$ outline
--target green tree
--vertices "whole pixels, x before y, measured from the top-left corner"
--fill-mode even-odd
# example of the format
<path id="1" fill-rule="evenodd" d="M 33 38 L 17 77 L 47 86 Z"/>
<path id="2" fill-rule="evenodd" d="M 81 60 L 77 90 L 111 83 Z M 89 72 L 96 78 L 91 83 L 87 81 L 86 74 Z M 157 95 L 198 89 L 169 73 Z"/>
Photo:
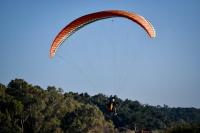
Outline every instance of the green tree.
<path id="1" fill-rule="evenodd" d="M 6 112 L 4 113 L 0 112 L 0 128 L 2 132 L 3 132 L 11 128 L 12 124 L 11 126 L 11 118 L 9 113 L 7 109 L 6 108 Z"/>
<path id="2" fill-rule="evenodd" d="M 86 105 L 82 104 L 81 106 L 74 111 L 66 114 L 64 119 L 63 120 L 62 124 L 63 126 L 64 132 L 70 132 L 68 133 L 75 132 L 80 133 L 78 132 L 86 133 L 90 132 L 91 133 L 95 133 L 99 132 L 100 133 L 104 131 L 105 132 L 116 132 L 114 129 L 114 127 L 110 121 L 110 123 L 105 121 L 103 114 L 98 108 L 98 107 L 87 104 Z"/>

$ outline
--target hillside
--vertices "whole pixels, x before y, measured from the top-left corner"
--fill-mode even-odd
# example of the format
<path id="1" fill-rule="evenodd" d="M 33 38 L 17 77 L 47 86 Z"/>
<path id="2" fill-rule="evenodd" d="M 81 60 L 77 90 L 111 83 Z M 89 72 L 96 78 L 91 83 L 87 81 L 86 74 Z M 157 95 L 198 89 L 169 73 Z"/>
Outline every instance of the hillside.
<path id="1" fill-rule="evenodd" d="M 75 100 L 82 103 L 87 104 L 95 105 L 99 107 L 99 108 L 103 113 L 105 117 L 106 120 L 112 120 L 114 124 L 118 129 L 121 128 L 125 128 L 129 129 L 134 130 L 135 124 L 136 124 L 137 129 L 144 130 L 153 130 L 157 129 L 161 130 L 165 130 L 169 128 L 175 127 L 179 125 L 181 126 L 186 125 L 191 125 L 200 123 L 200 109 L 192 108 L 180 108 L 182 107 L 175 108 L 171 108 L 166 105 L 162 107 L 158 105 L 157 107 L 151 106 L 147 104 L 142 104 L 138 101 L 134 101 L 126 99 L 125 101 L 124 101 L 116 96 L 112 96 L 108 97 L 102 94 L 100 94 L 90 97 L 87 93 L 81 94 L 70 92 L 68 93 L 72 94 Z M 117 107 L 118 116 L 117 117 L 113 116 L 113 114 L 108 112 L 105 103 L 111 100 L 113 98 L 120 102 L 119 103 Z"/>
<path id="2" fill-rule="evenodd" d="M 0 83 L 0 132 L 4 133 L 7 132 L 22 132 L 26 133 L 55 132 L 59 133 L 66 132 L 80 132 L 84 133 L 91 132 L 105 132 L 109 133 L 111 132 L 115 133 L 125 131 L 127 132 L 135 129 L 135 124 L 138 130 L 146 130 L 150 131 L 155 130 L 166 130 L 179 125 L 192 125 L 200 123 L 200 109 L 190 108 L 171 108 L 166 105 L 154 107 L 146 104 L 142 104 L 138 101 L 126 100 L 121 99 L 116 96 L 107 96 L 103 94 L 99 94 L 91 97 L 88 93 L 82 93 L 80 94 L 72 92 L 68 92 L 64 93 L 62 88 L 57 88 L 53 86 L 48 86 L 46 91 L 39 86 L 34 86 L 21 79 L 14 79 L 6 86 Z M 118 102 L 117 109 L 118 115 L 115 116 L 107 111 L 107 107 L 105 103 L 114 98 Z"/>

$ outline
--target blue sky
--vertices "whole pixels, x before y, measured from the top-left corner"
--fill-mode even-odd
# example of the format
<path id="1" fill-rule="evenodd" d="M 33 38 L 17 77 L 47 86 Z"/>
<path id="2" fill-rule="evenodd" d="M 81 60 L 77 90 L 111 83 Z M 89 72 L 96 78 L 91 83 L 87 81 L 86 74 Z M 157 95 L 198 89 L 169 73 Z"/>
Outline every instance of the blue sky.
<path id="1" fill-rule="evenodd" d="M 137 100 L 143 104 L 148 104 L 153 106 L 166 104 L 170 107 L 193 107 L 200 108 L 200 59 L 199 61 L 200 53 L 200 29 L 198 25 L 200 22 L 200 1 L 196 0 L 191 1 L 187 0 L 165 1 L 156 0 L 152 1 L 142 0 L 92 0 L 82 1 L 78 0 L 64 1 L 49 1 L 45 0 L 41 1 L 28 1 L 0 0 L 0 44 L 1 48 L 0 57 L 0 83 L 7 85 L 12 79 L 19 78 L 23 79 L 29 83 L 34 85 L 38 85 L 45 89 L 50 85 L 63 88 L 65 92 L 73 91 L 74 92 L 87 92 L 92 95 L 103 93 L 109 96 L 116 94 L 116 89 L 113 84 L 115 82 L 113 76 L 114 70 L 118 70 L 118 66 L 113 64 L 113 60 L 109 54 L 108 48 L 110 42 L 115 41 L 117 46 L 123 43 L 132 44 L 142 39 L 142 48 L 141 53 L 137 54 L 138 58 L 136 59 L 132 57 L 136 51 L 132 51 L 128 59 L 133 60 L 133 64 L 127 66 L 124 73 L 130 72 L 126 81 L 120 89 L 119 98 L 126 99 Z M 130 11 L 141 15 L 148 19 L 155 27 L 157 34 L 156 38 L 150 39 L 144 30 L 126 19 L 113 19 L 97 22 L 80 30 L 62 45 L 57 54 L 62 56 L 65 60 L 61 60 L 58 56 L 52 59 L 49 56 L 51 44 L 59 32 L 68 24 L 75 19 L 87 14 L 105 10 L 121 10 Z M 68 50 L 72 50 L 75 43 L 78 45 L 84 43 L 88 56 L 93 63 L 93 69 L 95 69 L 95 74 L 98 75 L 96 79 L 92 76 L 94 74 L 86 68 L 84 73 L 88 73 L 86 77 L 75 69 L 65 62 L 68 58 Z M 105 54 L 101 52 L 101 61 L 97 55 L 93 56 L 95 47 L 90 46 L 94 43 L 97 44 L 103 44 L 99 49 L 104 49 Z M 76 58 L 75 61 L 81 68 L 85 65 L 81 58 Z M 96 85 L 96 89 L 91 85 L 90 80 L 101 83 Z M 81 51 L 73 51 L 69 56 L 78 57 L 76 53 Z M 126 74 L 121 74 L 126 80 Z M 98 60 L 102 67 L 95 62 Z"/>

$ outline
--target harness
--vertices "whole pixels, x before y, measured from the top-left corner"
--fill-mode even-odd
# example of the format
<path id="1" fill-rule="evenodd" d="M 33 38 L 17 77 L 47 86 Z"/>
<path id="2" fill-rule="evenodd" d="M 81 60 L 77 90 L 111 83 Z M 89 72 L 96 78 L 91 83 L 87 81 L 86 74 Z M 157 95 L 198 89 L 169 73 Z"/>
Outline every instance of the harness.
<path id="1" fill-rule="evenodd" d="M 110 103 L 109 107 L 108 105 L 108 111 L 111 112 L 113 111 L 113 103 Z"/>

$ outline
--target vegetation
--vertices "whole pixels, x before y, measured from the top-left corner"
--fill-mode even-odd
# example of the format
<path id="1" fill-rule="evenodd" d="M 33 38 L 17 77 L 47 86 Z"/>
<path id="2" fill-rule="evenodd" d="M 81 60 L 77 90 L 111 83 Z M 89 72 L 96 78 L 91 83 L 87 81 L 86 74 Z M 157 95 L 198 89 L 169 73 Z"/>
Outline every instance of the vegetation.
<path id="1" fill-rule="evenodd" d="M 167 130 L 163 133 L 200 133 L 200 124 L 198 125 L 194 125 L 190 126 L 192 125 L 186 126 L 187 125 L 183 126 L 178 126 Z"/>
<path id="2" fill-rule="evenodd" d="M 82 93 L 80 94 L 72 92 L 64 93 L 62 88 L 57 88 L 53 86 L 48 86 L 46 90 L 43 89 L 39 86 L 34 86 L 21 79 L 12 80 L 7 86 L 0 83 L 0 133 L 20 132 L 25 133 L 38 133 L 43 132 L 54 133 L 69 133 L 73 132 L 82 133 L 107 133 L 128 132 L 132 132 L 136 126 L 138 130 L 149 130 L 147 131 L 158 130 L 173 133 L 190 131 L 193 132 L 199 132 L 200 128 L 200 125 L 194 125 L 200 123 L 200 109 L 190 108 L 170 108 L 165 104 L 164 107 L 158 106 L 154 107 L 147 104 L 143 105 L 137 101 L 125 100 L 124 101 L 116 96 L 107 96 L 103 94 L 99 94 L 91 97 L 88 93 Z M 111 100 L 113 98 L 119 102 L 117 109 L 118 115 L 114 117 L 113 113 L 108 112 L 105 103 Z"/>

